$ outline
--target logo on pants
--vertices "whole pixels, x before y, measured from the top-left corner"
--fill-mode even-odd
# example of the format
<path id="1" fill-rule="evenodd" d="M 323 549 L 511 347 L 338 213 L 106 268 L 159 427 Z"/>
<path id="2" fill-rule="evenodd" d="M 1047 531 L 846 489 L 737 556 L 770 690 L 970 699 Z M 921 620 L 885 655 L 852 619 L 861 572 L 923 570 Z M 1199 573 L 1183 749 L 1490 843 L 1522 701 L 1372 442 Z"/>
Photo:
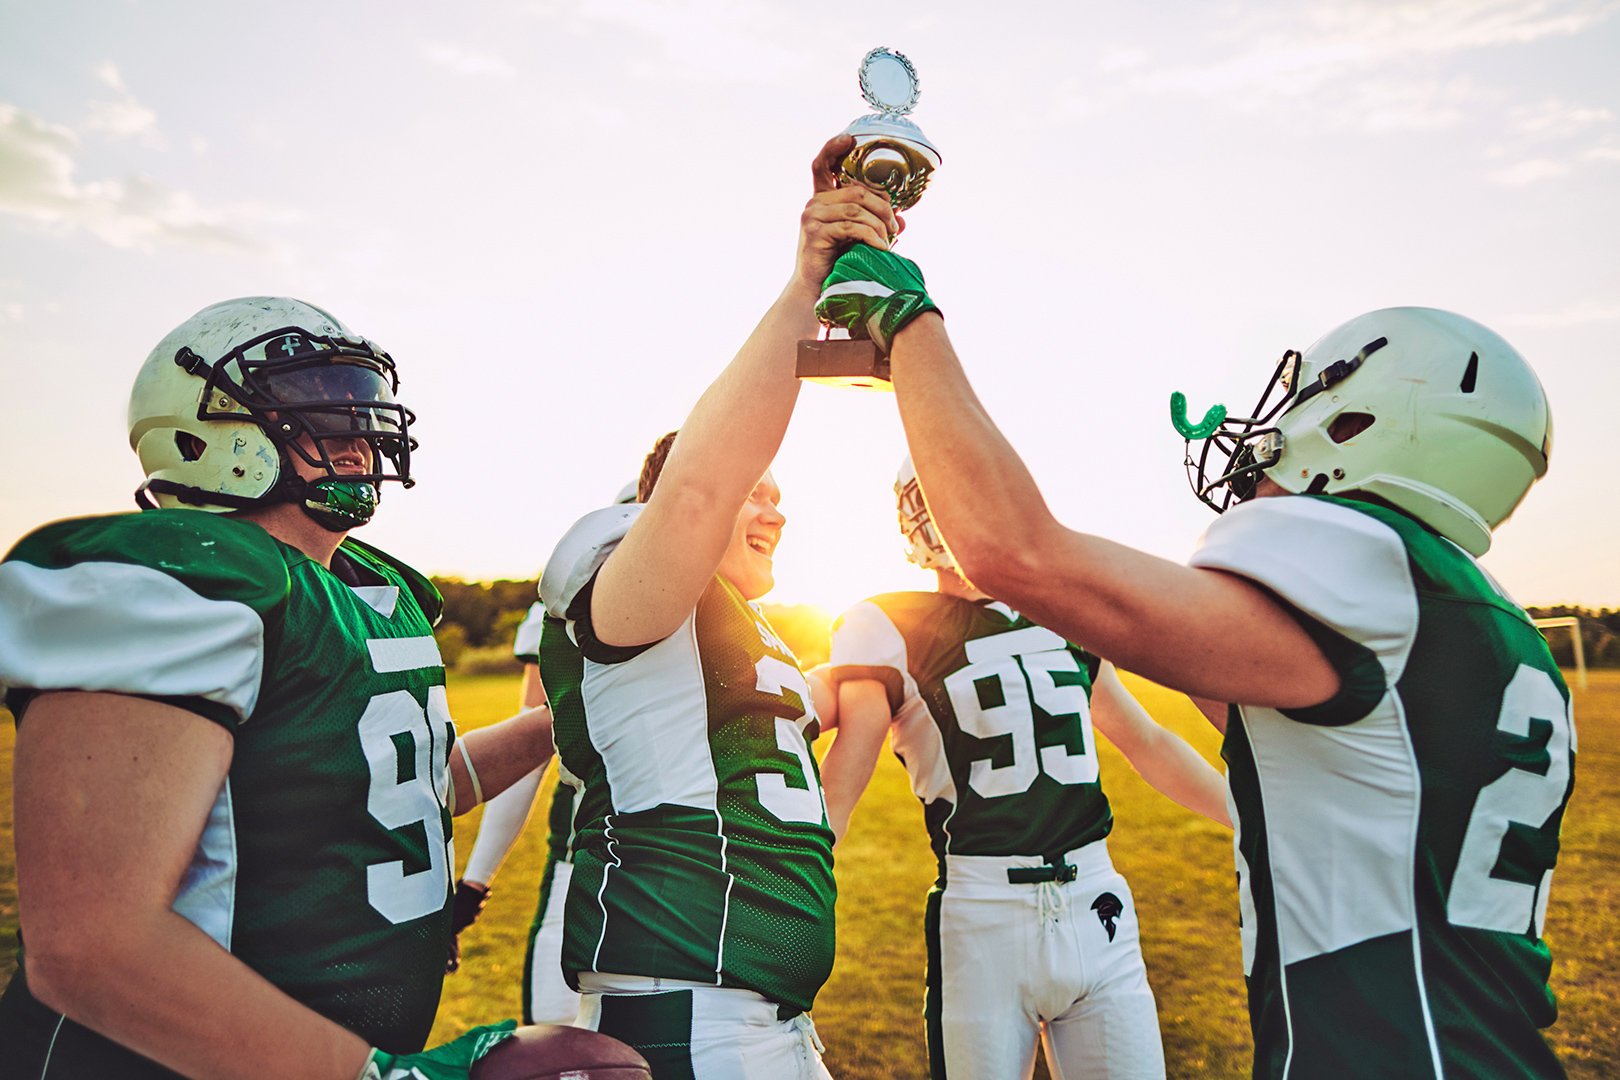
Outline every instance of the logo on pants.
<path id="1" fill-rule="evenodd" d="M 1116 932 L 1115 920 L 1123 914 L 1123 905 L 1120 899 L 1111 892 L 1104 892 L 1096 898 L 1091 906 L 1092 910 L 1096 911 L 1100 922 L 1106 930 L 1110 943 L 1114 940 Z"/>

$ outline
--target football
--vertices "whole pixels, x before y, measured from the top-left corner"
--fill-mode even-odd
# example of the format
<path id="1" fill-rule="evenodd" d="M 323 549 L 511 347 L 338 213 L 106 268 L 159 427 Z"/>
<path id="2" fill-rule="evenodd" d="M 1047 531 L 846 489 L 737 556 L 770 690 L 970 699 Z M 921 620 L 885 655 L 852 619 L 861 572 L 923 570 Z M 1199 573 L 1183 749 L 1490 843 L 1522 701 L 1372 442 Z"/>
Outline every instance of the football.
<path id="1" fill-rule="evenodd" d="M 534 1025 L 519 1028 L 475 1063 L 470 1070 L 470 1080 L 652 1080 L 649 1066 L 640 1054 L 619 1040 L 590 1030 L 560 1025 Z"/>

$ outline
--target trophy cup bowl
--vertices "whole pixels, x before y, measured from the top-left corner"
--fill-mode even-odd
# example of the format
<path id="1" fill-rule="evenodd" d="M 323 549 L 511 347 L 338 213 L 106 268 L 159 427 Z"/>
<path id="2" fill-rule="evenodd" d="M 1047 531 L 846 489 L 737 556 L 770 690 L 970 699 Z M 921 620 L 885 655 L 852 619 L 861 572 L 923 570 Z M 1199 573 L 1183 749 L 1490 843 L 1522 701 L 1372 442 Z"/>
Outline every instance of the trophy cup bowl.
<path id="1" fill-rule="evenodd" d="M 882 47 L 871 50 L 862 61 L 860 72 L 861 95 L 877 111 L 853 121 L 843 132 L 855 137 L 855 145 L 842 161 L 837 181 L 840 186 L 858 183 L 886 196 L 897 211 L 915 206 L 942 159 L 937 149 L 906 115 L 918 102 L 919 86 L 915 70 L 905 55 Z M 870 339 L 825 337 L 799 342 L 796 372 L 798 378 L 847 388 L 892 391 L 889 360 Z"/>

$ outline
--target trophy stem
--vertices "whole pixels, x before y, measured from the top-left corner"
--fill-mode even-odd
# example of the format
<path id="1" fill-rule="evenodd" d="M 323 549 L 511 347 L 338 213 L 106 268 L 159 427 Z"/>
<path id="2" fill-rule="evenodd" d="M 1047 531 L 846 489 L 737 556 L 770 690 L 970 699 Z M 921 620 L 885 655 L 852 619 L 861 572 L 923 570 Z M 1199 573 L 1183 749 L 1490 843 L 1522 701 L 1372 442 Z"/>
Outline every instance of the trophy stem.
<path id="1" fill-rule="evenodd" d="M 797 378 L 838 387 L 892 392 L 889 356 L 879 356 L 875 343 L 868 339 L 815 339 L 799 341 L 796 368 Z"/>

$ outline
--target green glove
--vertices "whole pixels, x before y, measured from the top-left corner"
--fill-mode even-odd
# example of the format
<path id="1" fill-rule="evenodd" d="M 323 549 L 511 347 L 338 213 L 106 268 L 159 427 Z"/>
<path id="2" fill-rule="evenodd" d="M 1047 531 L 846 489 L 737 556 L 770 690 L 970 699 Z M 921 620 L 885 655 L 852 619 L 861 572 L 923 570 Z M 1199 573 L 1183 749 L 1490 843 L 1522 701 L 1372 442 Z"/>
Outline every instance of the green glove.
<path id="1" fill-rule="evenodd" d="M 927 311 L 940 311 L 927 294 L 923 276 L 916 264 L 907 259 L 865 244 L 856 244 L 836 260 L 815 309 L 819 319 L 828 326 L 848 329 L 854 338 L 871 338 L 884 354 L 888 354 L 894 336 L 913 319 Z"/>
<path id="2" fill-rule="evenodd" d="M 467 1080 L 472 1064 L 509 1036 L 517 1027 L 517 1020 L 507 1020 L 498 1024 L 476 1027 L 454 1040 L 418 1054 L 392 1055 L 373 1048 L 370 1060 L 356 1080 Z"/>

